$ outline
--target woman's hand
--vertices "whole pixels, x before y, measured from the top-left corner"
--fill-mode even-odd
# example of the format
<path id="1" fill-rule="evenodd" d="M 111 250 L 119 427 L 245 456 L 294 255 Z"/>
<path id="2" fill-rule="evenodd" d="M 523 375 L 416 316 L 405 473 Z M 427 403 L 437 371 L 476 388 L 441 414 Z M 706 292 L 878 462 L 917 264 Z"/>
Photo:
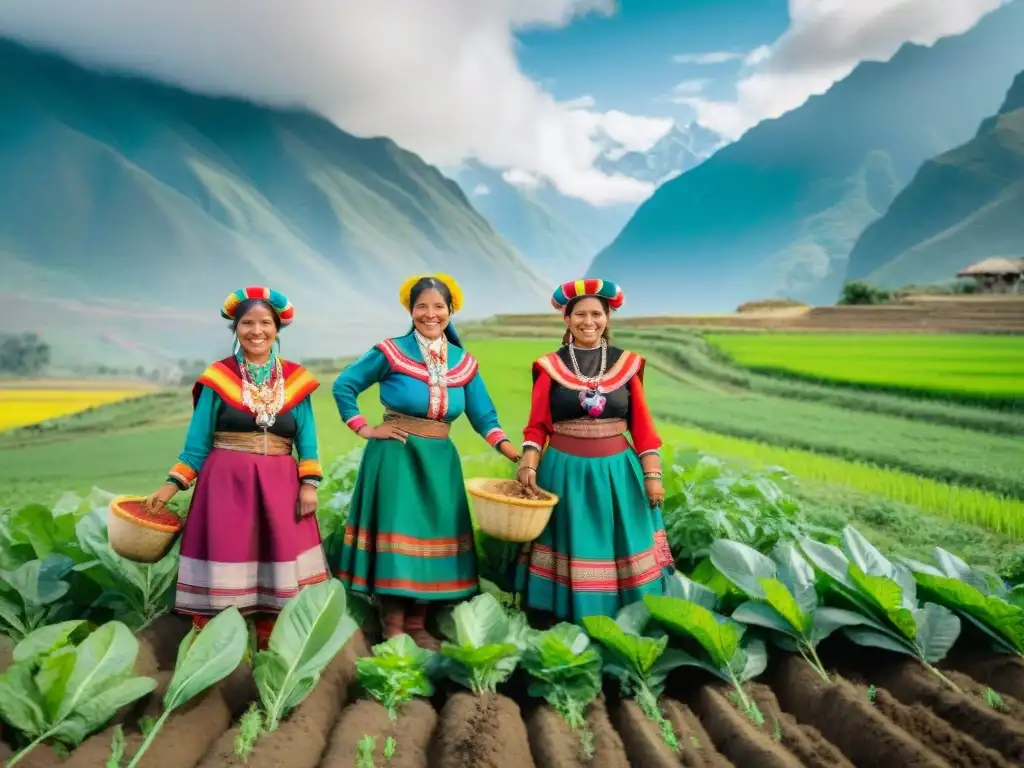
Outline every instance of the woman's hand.
<path id="1" fill-rule="evenodd" d="M 521 456 L 511 441 L 505 440 L 497 447 L 501 454 L 509 460 L 515 463 L 520 461 Z"/>
<path id="2" fill-rule="evenodd" d="M 379 440 L 394 439 L 405 443 L 409 434 L 393 423 L 385 421 L 384 423 L 375 427 L 367 425 L 360 429 L 358 434 L 368 440 L 373 439 L 381 439 Z"/>
<path id="3" fill-rule="evenodd" d="M 318 505 L 318 488 L 308 483 L 301 483 L 297 507 L 299 517 L 304 518 L 316 513 Z"/>
<path id="4" fill-rule="evenodd" d="M 661 478 L 645 478 L 644 482 L 645 490 L 651 506 L 656 509 L 661 507 L 665 497 L 665 492 Z"/>
<path id="5" fill-rule="evenodd" d="M 156 491 L 148 496 L 143 503 L 146 510 L 152 513 L 157 511 L 165 507 L 172 497 L 178 493 L 180 489 L 173 483 L 167 482 Z"/>

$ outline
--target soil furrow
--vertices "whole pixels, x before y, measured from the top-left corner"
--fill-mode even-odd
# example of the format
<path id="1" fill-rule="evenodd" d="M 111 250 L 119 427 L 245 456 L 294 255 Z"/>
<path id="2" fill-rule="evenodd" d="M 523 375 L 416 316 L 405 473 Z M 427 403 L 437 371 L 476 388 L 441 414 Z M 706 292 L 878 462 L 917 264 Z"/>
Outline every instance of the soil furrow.
<path id="1" fill-rule="evenodd" d="M 582 734 L 573 732 L 559 713 L 549 705 L 542 705 L 536 708 L 527 720 L 527 727 L 532 754 L 537 765 L 561 768 L 629 768 L 630 763 L 619 735 L 611 724 L 602 701 L 596 701 L 588 710 L 586 721 L 591 749 L 589 757 L 584 751 Z"/>
<path id="2" fill-rule="evenodd" d="M 376 740 L 372 753 L 374 765 L 386 765 L 390 768 L 426 768 L 428 750 L 439 717 L 428 700 L 415 700 L 401 707 L 396 722 L 392 722 L 385 707 L 375 700 L 363 699 L 344 709 L 332 732 L 327 748 L 319 764 L 319 768 L 350 768 L 357 765 L 362 740 L 368 735 Z M 394 739 L 394 753 L 385 759 L 385 748 L 389 738 Z"/>
<path id="3" fill-rule="evenodd" d="M 739 712 L 721 691 L 705 685 L 699 692 L 697 706 L 702 723 L 718 749 L 739 768 L 801 768 L 800 761 L 779 744 L 775 742 Z"/>
<path id="4" fill-rule="evenodd" d="M 663 708 L 679 740 L 679 758 L 682 765 L 694 768 L 733 768 L 733 764 L 715 748 L 713 741 L 696 716 L 687 706 L 673 699 L 665 699 Z"/>
<path id="5" fill-rule="evenodd" d="M 791 715 L 782 711 L 778 701 L 771 689 L 762 684 L 753 684 L 749 686 L 753 697 L 765 720 L 762 730 L 772 735 L 807 768 L 853 768 L 853 764 L 845 757 L 841 751 L 825 739 L 818 730 L 811 726 L 801 724 Z"/>
<path id="6" fill-rule="evenodd" d="M 962 653 L 951 658 L 943 668 L 954 669 L 969 676 L 980 683 L 989 686 L 1000 693 L 1011 696 L 1020 701 L 1024 701 L 1024 661 L 1021 657 L 1002 654 L 992 654 Z"/>
<path id="7" fill-rule="evenodd" d="M 996 750 L 1017 765 L 1024 765 L 1024 723 L 1016 722 L 1009 717 L 995 710 L 982 699 L 951 690 L 920 664 L 911 661 L 877 670 L 875 676 L 881 687 L 885 688 L 904 704 L 919 703 L 927 707 L 954 727 L 968 734 L 982 744 Z"/>
<path id="8" fill-rule="evenodd" d="M 449 698 L 439 716 L 440 722 L 429 752 L 429 764 L 437 768 L 535 768 L 525 725 L 519 707 L 512 699 L 500 694 L 486 694 L 478 696 L 468 692 L 457 692 Z"/>
<path id="9" fill-rule="evenodd" d="M 622 740 L 631 765 L 638 765 L 653 768 L 668 768 L 682 764 L 695 767 L 704 766 L 703 762 L 680 762 L 680 758 L 665 742 L 660 728 L 644 714 L 633 700 L 623 700 L 612 709 L 612 721 Z M 680 735 L 677 730 L 677 735 L 681 740 L 687 737 Z"/>
<path id="10" fill-rule="evenodd" d="M 883 765 L 897 765 L 903 768 L 946 768 L 944 761 L 924 745 L 890 721 L 871 704 L 866 694 L 841 677 L 834 675 L 832 684 L 825 683 L 806 663 L 793 655 L 778 660 L 773 669 L 773 690 L 783 709 L 796 717 L 799 722 L 812 725 L 851 762 L 860 768 L 872 768 Z"/>
<path id="11" fill-rule="evenodd" d="M 239 724 L 224 732 L 207 752 L 199 764 L 199 768 L 226 768 L 233 766 L 248 768 L 275 768 L 286 765 L 290 768 L 316 768 L 327 743 L 327 738 L 348 698 L 349 689 L 355 678 L 355 657 L 369 653 L 365 640 L 358 632 L 327 666 L 315 688 L 274 732 L 265 734 L 258 739 L 250 755 L 244 761 L 235 754 L 235 742 L 240 729 Z"/>

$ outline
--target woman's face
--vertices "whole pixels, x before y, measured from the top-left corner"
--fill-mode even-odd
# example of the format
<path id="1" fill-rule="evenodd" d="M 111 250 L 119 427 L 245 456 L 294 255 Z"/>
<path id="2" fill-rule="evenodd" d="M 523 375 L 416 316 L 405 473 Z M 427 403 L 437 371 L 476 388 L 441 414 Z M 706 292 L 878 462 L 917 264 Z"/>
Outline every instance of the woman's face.
<path id="1" fill-rule="evenodd" d="M 448 324 L 450 315 L 448 304 L 439 291 L 433 288 L 428 288 L 421 292 L 417 298 L 411 310 L 411 314 L 414 326 L 418 332 L 428 339 L 433 340 L 439 338 L 443 333 Z"/>
<path id="2" fill-rule="evenodd" d="M 253 362 L 262 362 L 269 357 L 271 346 L 277 335 L 274 314 L 269 308 L 258 303 L 250 309 L 239 321 L 236 328 L 237 337 L 246 357 Z"/>
<path id="3" fill-rule="evenodd" d="M 590 348 L 598 346 L 608 323 L 608 317 L 599 299 L 588 297 L 579 300 L 575 305 L 570 315 L 564 318 L 576 346 Z"/>

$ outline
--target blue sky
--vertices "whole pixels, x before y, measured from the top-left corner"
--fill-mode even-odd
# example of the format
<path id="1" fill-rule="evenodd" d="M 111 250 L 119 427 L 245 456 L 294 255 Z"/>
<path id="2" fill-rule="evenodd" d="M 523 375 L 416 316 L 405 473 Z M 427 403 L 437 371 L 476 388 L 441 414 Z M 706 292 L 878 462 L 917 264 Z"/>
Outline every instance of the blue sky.
<path id="1" fill-rule="evenodd" d="M 595 110 L 619 109 L 631 113 L 671 117 L 685 123 L 693 117 L 691 108 L 671 103 L 667 97 L 679 82 L 707 78 L 704 94 L 713 99 L 730 99 L 734 96 L 733 83 L 743 61 L 736 60 L 715 64 L 678 63 L 672 60 L 675 55 L 727 51 L 744 53 L 777 40 L 789 23 L 786 0 L 621 0 L 619 12 L 611 17 L 593 14 L 580 18 L 562 29 L 532 31 L 520 34 L 518 55 L 521 69 L 561 101 L 589 95 L 596 99 Z"/>

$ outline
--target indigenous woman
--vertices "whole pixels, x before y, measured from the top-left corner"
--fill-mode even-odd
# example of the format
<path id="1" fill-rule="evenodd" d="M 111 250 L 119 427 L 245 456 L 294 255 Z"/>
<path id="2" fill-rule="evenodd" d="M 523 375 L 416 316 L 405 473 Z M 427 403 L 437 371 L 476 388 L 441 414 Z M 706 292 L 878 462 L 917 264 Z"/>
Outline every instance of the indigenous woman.
<path id="1" fill-rule="evenodd" d="M 533 386 L 531 409 L 516 479 L 530 496 L 542 488 L 560 497 L 547 527 L 531 547 L 520 580 L 528 609 L 540 623 L 561 620 L 576 622 L 588 615 L 614 616 L 624 605 L 641 600 L 645 594 L 662 594 L 665 575 L 671 572 L 673 563 L 660 510 L 664 497 L 659 449 L 662 445 L 646 403 L 643 386 L 645 358 L 609 344 L 609 312 L 621 307 L 624 298 L 620 288 L 608 281 L 586 279 L 566 283 L 554 290 L 553 306 L 563 314 L 567 329 L 560 349 L 537 360 L 532 366 Z"/>
<path id="2" fill-rule="evenodd" d="M 245 615 L 254 614 L 258 645 L 265 648 L 275 619 L 286 601 L 306 586 L 329 578 L 316 518 L 318 484 L 322 477 L 310 394 L 320 385 L 303 366 L 282 359 L 273 348 L 279 329 L 293 321 L 294 308 L 282 294 L 263 287 L 246 287 L 228 296 L 220 314 L 230 321 L 236 337 L 235 354 L 211 365 L 199 378 L 192 391 L 194 408 L 183 451 L 162 486 L 145 503 L 152 511 L 164 506 L 176 493 L 196 484 L 182 535 L 175 610 L 193 616 L 194 626 L 201 629 L 214 614 L 234 605 Z"/>
<path id="3" fill-rule="evenodd" d="M 419 646 L 436 651 L 440 644 L 424 627 L 430 602 L 459 600 L 479 592 L 476 553 L 460 458 L 449 436 L 451 423 L 465 412 L 473 429 L 512 462 L 520 456 L 503 431 L 475 359 L 465 351 L 449 318 L 462 307 L 462 292 L 451 276 L 413 276 L 400 287 L 399 298 L 412 317 L 412 327 L 406 335 L 383 340 L 340 374 L 332 389 L 343 421 L 367 442 L 353 493 L 343 549 L 334 572 L 350 589 L 380 598 L 385 638 L 406 632 Z M 359 394 L 377 383 L 384 412 L 383 423 L 372 427 L 356 405 Z"/>

